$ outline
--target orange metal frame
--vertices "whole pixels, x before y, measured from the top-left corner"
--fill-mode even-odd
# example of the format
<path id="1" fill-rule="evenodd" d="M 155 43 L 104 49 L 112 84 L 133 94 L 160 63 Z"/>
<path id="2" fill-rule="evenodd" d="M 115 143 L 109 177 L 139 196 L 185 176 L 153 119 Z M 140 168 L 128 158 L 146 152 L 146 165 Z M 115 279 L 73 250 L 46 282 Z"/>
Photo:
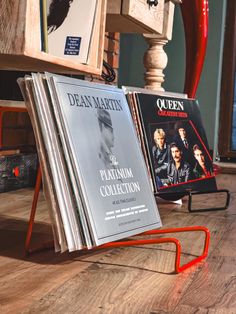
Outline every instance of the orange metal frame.
<path id="1" fill-rule="evenodd" d="M 130 246 L 150 244 L 174 243 L 176 247 L 175 260 L 175 273 L 179 273 L 198 263 L 207 257 L 209 245 L 210 238 L 210 234 L 209 230 L 205 227 L 201 226 L 188 226 L 190 227 L 174 228 L 169 228 L 161 230 L 152 230 L 138 235 L 136 236 L 147 235 L 158 235 L 172 233 L 188 232 L 192 232 L 196 231 L 204 232 L 205 236 L 204 248 L 202 254 L 189 262 L 181 266 L 180 264 L 181 258 L 181 244 L 179 240 L 175 238 L 156 238 L 142 239 L 126 241 L 111 242 L 98 247 L 99 248 L 110 248 L 126 246 Z"/>
<path id="2" fill-rule="evenodd" d="M 203 232 L 205 236 L 204 247 L 201 255 L 195 258 L 189 262 L 181 266 L 180 264 L 181 256 L 181 244 L 179 240 L 173 237 L 169 238 L 152 238 L 132 240 L 111 242 L 97 247 L 95 249 L 113 248 L 117 247 L 132 246 L 140 245 L 153 244 L 174 243 L 176 248 L 175 259 L 175 273 L 179 273 L 201 261 L 207 257 L 209 245 L 210 238 L 210 234 L 209 230 L 205 227 L 201 226 L 191 226 L 189 227 L 175 228 L 171 228 L 160 230 L 153 230 L 136 235 L 138 236 L 157 235 L 161 235 L 170 233 L 191 232 Z M 39 194 L 42 180 L 41 168 L 39 167 L 37 176 L 36 183 L 32 205 L 31 209 L 30 216 L 26 238 L 25 245 L 25 249 L 26 253 L 30 253 L 35 251 L 39 249 L 31 249 L 30 245 L 34 222 Z M 46 248 L 47 245 L 39 248 L 40 250 Z M 52 242 L 48 245 L 52 248 Z"/>

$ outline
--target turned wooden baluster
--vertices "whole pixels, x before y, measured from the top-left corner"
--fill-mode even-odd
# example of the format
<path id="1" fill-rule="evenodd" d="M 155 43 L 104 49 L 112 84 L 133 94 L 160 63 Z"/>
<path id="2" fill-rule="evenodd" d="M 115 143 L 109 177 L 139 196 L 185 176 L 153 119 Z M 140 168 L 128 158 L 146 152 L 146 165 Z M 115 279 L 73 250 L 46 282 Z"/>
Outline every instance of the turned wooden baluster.
<path id="1" fill-rule="evenodd" d="M 145 39 L 149 45 L 148 49 L 144 55 L 144 65 L 146 69 L 145 78 L 145 88 L 163 91 L 162 83 L 164 82 L 164 75 L 163 70 L 167 67 L 168 58 L 163 48 L 166 44 L 172 37 L 172 33 L 174 10 L 174 3 L 170 1 L 165 2 L 163 22 L 163 30 L 161 35 L 151 34 L 144 34 Z"/>
<path id="2" fill-rule="evenodd" d="M 208 31 L 208 0 L 173 0 L 165 3 L 165 8 L 163 30 L 161 35 L 144 34 L 145 39 L 150 46 L 144 56 L 144 65 L 146 69 L 145 78 L 145 88 L 156 90 L 164 90 L 162 84 L 164 81 L 164 74 L 163 72 L 167 65 L 168 58 L 163 48 L 168 41 L 172 38 L 173 17 L 174 11 L 174 3 L 178 3 L 182 2 L 181 9 L 185 31 L 186 49 L 186 62 L 185 83 L 184 92 L 188 94 L 189 97 L 195 97 L 204 61 L 206 51 Z"/>

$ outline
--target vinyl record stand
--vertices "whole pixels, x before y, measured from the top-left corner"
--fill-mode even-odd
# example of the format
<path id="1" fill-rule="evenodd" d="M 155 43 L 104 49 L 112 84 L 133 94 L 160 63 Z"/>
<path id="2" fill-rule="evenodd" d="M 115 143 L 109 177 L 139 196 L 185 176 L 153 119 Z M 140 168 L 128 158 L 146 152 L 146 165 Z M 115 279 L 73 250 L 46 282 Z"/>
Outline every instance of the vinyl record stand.
<path id="1" fill-rule="evenodd" d="M 188 227 L 176 228 L 172 228 L 157 230 L 153 230 L 136 235 L 140 238 L 134 240 L 133 238 L 128 240 L 112 242 L 104 244 L 94 248 L 94 250 L 121 247 L 143 245 L 152 244 L 156 244 L 171 243 L 175 244 L 175 258 L 174 273 L 179 273 L 198 263 L 207 257 L 208 253 L 209 244 L 210 238 L 210 231 L 206 227 L 200 226 L 190 226 Z M 202 254 L 190 261 L 180 266 L 181 254 L 182 250 L 181 243 L 179 240 L 173 237 L 165 237 L 161 238 L 157 236 L 160 235 L 174 233 L 181 233 L 184 232 L 203 232 L 205 237 L 204 240 L 204 246 L 202 252 Z M 30 215 L 27 232 L 25 244 L 25 253 L 29 254 L 53 247 L 53 242 L 47 243 L 42 243 L 39 247 L 31 248 L 30 245 L 32 234 L 35 217 L 37 206 L 38 198 L 41 186 L 42 180 L 42 174 L 41 169 L 39 166 L 37 175 L 36 182 Z M 145 236 L 153 236 L 148 238 Z"/>
<path id="2" fill-rule="evenodd" d="M 186 196 L 188 197 L 187 206 L 188 211 L 191 213 L 212 211 L 225 210 L 228 208 L 230 201 L 230 193 L 228 189 L 213 189 L 215 190 L 204 191 L 200 191 L 186 190 L 182 192 L 173 193 L 154 193 L 154 196 L 168 200 L 168 196 L 170 201 L 177 200 L 181 199 Z M 221 204 L 219 205 L 221 206 L 215 206 L 215 205 L 207 207 L 201 208 L 194 208 L 193 204 L 193 200 L 194 196 L 199 195 L 203 195 L 201 196 L 213 194 L 216 196 L 216 194 L 221 194 L 226 196 L 224 198 L 225 202 Z M 204 203 L 204 200 L 201 202 Z"/>

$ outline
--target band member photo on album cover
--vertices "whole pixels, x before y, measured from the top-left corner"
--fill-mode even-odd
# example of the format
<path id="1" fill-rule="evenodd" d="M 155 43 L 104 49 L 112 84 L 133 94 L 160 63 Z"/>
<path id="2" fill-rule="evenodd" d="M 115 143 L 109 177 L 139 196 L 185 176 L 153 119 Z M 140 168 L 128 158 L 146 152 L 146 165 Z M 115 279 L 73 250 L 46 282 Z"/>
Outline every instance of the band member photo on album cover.
<path id="1" fill-rule="evenodd" d="M 151 148 L 151 158 L 154 172 L 155 183 L 159 191 L 168 187 L 195 181 L 208 178 L 214 176 L 212 161 L 209 153 L 205 145 L 191 121 L 187 120 L 183 121 L 175 121 L 159 123 L 154 123 L 149 125 L 149 141 Z"/>

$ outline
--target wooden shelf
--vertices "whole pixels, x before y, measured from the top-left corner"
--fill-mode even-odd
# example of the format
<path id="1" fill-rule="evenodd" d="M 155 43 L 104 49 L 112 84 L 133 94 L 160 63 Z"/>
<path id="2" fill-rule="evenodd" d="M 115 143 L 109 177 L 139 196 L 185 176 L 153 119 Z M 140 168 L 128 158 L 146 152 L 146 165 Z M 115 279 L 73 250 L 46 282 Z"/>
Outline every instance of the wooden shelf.
<path id="1" fill-rule="evenodd" d="M 107 0 L 98 0 L 98 5 L 96 13 L 95 22 L 88 59 L 88 64 L 82 64 L 66 59 L 57 57 L 41 51 L 40 9 L 40 0 L 3 0 L 0 2 L 1 20 L 0 36 L 1 40 L 0 47 L 0 68 L 4 70 L 31 71 L 46 71 L 58 73 L 73 74 L 79 74 L 83 73 L 94 74 L 100 74 L 102 70 L 106 13 L 106 6 Z"/>
<path id="2" fill-rule="evenodd" d="M 0 107 L 16 108 L 22 108 L 26 110 L 25 102 L 23 101 L 7 100 L 1 100 L 0 98 Z"/>

